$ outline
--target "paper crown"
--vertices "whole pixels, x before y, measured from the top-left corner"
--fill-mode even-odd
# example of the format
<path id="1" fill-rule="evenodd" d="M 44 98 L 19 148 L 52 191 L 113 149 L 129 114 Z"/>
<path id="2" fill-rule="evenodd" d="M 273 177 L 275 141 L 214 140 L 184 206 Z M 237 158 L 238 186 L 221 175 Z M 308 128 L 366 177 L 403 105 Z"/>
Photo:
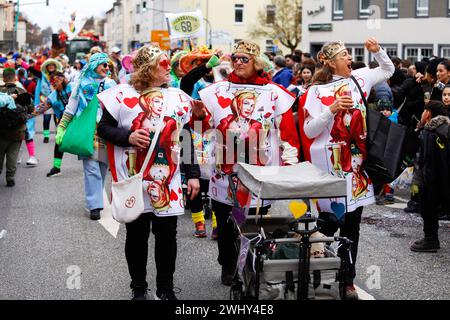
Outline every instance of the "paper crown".
<path id="1" fill-rule="evenodd" d="M 151 63 L 151 61 L 163 54 L 163 52 L 159 47 L 151 45 L 152 46 L 145 46 L 139 49 L 133 59 L 132 62 L 134 69 L 135 70 L 139 69 L 142 66 L 146 64 Z"/>
<path id="2" fill-rule="evenodd" d="M 346 49 L 345 44 L 341 41 L 338 41 L 334 42 L 328 43 L 323 46 L 321 51 L 318 54 L 318 60 L 322 63 L 333 58 L 338 54 Z"/>
<path id="3" fill-rule="evenodd" d="M 241 40 L 235 44 L 232 54 L 241 53 L 257 56 L 261 55 L 260 54 L 260 47 L 256 43 L 246 40 Z"/>

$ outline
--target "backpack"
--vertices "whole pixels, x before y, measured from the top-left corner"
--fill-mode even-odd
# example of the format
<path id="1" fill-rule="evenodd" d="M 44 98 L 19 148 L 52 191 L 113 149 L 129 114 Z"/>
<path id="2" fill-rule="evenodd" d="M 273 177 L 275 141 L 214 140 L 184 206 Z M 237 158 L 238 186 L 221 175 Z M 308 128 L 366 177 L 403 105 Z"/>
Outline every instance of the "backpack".
<path id="1" fill-rule="evenodd" d="M 19 96 L 15 99 L 16 109 L 11 109 L 4 107 L 0 108 L 0 129 L 2 132 L 6 132 L 10 133 L 15 130 L 19 129 L 21 126 L 25 124 L 28 118 L 28 108 L 27 106 L 31 103 L 31 99 L 28 93 L 23 93 L 18 95 Z"/>

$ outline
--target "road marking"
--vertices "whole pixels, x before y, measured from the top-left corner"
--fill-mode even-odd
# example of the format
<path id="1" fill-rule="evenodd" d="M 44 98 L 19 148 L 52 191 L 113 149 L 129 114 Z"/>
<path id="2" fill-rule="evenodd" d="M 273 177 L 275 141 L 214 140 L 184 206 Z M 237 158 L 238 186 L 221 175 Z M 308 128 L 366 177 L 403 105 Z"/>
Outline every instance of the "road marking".
<path id="1" fill-rule="evenodd" d="M 3 230 L 0 231 L 0 239 L 1 239 L 6 235 L 7 231 L 3 229 Z"/>
<path id="2" fill-rule="evenodd" d="M 403 198 L 398 196 L 394 196 L 394 199 L 398 200 L 402 202 L 407 203 L 409 200 Z"/>
<path id="3" fill-rule="evenodd" d="M 104 191 L 103 197 L 104 201 L 104 208 L 101 212 L 101 219 L 97 221 L 115 238 L 117 238 L 118 230 L 119 232 L 120 223 L 117 222 L 112 216 L 112 209 L 108 199 L 108 197 L 105 190 Z"/>
<path id="4" fill-rule="evenodd" d="M 387 207 L 397 209 L 403 209 L 407 207 L 407 204 L 405 203 L 393 203 L 395 204 L 384 205 Z"/>
<path id="5" fill-rule="evenodd" d="M 357 286 L 355 286 L 356 290 L 358 294 L 359 300 L 376 300 L 375 298 L 364 290 Z"/>

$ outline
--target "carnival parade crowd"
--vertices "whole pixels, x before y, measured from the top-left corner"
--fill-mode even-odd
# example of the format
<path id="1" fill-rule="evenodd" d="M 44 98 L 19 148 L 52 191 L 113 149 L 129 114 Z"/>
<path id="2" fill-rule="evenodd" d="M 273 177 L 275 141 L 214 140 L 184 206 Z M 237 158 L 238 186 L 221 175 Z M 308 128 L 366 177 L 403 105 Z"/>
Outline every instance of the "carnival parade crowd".
<path id="1" fill-rule="evenodd" d="M 92 130 L 93 136 L 86 144 L 93 151 L 89 154 L 77 153 L 83 165 L 85 201 L 92 220 L 99 220 L 103 211 L 105 179 L 109 170 L 115 183 L 142 173 L 143 213 L 126 225 L 125 255 L 131 280 L 132 299 L 148 299 L 147 262 L 150 230 L 155 238 L 156 291 L 154 299 L 175 300 L 174 279 L 177 255 L 177 217 L 190 208 L 193 224 L 193 235 L 198 238 L 208 237 L 205 217 L 212 220 L 210 239 L 217 240 L 222 285 L 232 285 L 239 253 L 235 245 L 236 235 L 230 216 L 234 206 L 249 207 L 251 216 L 260 206 L 250 192 L 239 181 L 234 199 L 231 191 L 232 176 L 238 161 L 260 166 L 290 166 L 307 160 L 327 173 L 347 180 L 347 199 L 321 199 L 317 201 L 320 232 L 328 237 L 338 232 L 352 241 L 351 256 L 353 263 L 344 284 L 347 299 L 358 299 L 354 283 L 363 206 L 393 204 L 397 180 L 382 184 L 365 171 L 368 129 L 366 119 L 370 109 L 403 126 L 406 134 L 401 171 L 411 173 L 410 190 L 411 198 L 405 213 L 420 212 L 424 223 L 424 236 L 411 244 L 410 250 L 417 252 L 437 252 L 440 248 L 438 233 L 440 219 L 448 219 L 450 212 L 450 60 L 432 57 L 414 63 L 389 56 L 374 38 L 367 38 L 365 46 L 374 59 L 368 66 L 354 60 L 341 41 L 326 43 L 316 57 L 298 50 L 285 56 L 261 52 L 259 45 L 247 40 L 237 42 L 230 53 L 201 47 L 188 50 L 177 48 L 165 53 L 156 45 L 143 46 L 129 55 L 121 55 L 120 48 L 113 48 L 106 54 L 101 47 L 93 47 L 84 59 L 72 62 L 63 54 L 53 56 L 51 50 L 0 54 L 0 170 L 8 187 L 14 187 L 20 148 L 24 144 L 28 153 L 27 166 L 49 165 L 48 179 L 64 173 L 63 155 L 68 149 L 64 147 L 71 125 L 81 122 L 83 130 Z M 51 118 L 57 126 L 52 164 L 41 164 L 35 153 L 35 121 L 43 121 L 43 143 L 49 143 Z M 340 221 L 338 210 L 347 206 L 345 216 Z M 265 215 L 271 206 L 260 209 L 260 214 Z M 91 113 L 93 121 L 81 121 Z"/>

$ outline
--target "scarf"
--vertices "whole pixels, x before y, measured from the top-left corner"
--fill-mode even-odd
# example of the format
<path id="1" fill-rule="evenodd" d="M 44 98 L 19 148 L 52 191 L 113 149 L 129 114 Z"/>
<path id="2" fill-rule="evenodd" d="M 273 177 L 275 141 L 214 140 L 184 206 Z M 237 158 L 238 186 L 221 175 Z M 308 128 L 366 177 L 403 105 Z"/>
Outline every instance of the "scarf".
<path id="1" fill-rule="evenodd" d="M 263 71 L 259 71 L 256 73 L 251 77 L 247 79 L 243 79 L 236 75 L 234 70 L 228 77 L 228 81 L 232 83 L 239 84 L 244 84 L 261 85 L 265 85 L 271 82 L 270 77 L 267 73 Z"/>

